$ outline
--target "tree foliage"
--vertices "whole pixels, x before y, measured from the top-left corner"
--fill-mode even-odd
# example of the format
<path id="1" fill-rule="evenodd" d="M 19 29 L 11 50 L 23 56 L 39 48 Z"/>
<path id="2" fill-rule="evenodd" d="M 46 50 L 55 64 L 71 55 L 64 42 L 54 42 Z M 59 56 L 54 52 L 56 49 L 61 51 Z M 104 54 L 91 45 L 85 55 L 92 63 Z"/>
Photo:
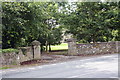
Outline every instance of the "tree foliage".
<path id="1" fill-rule="evenodd" d="M 120 40 L 119 35 L 120 37 L 119 32 L 120 32 L 119 23 L 120 22 L 118 16 L 119 18 L 118 14 L 119 15 L 118 11 L 119 7 L 118 9 L 118 3 L 116 2 L 108 2 L 104 3 L 100 2 L 82 2 L 80 3 L 74 3 L 74 6 L 76 6 L 75 11 L 70 12 L 72 13 L 65 14 L 66 18 L 63 21 L 63 25 L 67 25 L 65 26 L 68 30 L 67 33 L 72 33 L 74 37 L 76 37 L 79 41 L 86 42 L 90 42 L 105 41 Z"/>
<path id="2" fill-rule="evenodd" d="M 50 3 L 34 2 L 36 3 L 30 2 L 26 2 L 28 3 L 22 2 L 3 2 L 2 5 L 3 10 L 2 19 L 3 22 L 2 23 L 3 32 L 2 39 L 3 48 L 15 48 L 21 46 L 26 46 L 30 44 L 33 40 L 37 40 L 41 42 L 43 46 L 44 44 L 45 46 L 45 42 L 50 40 L 49 44 L 56 44 L 60 43 L 61 38 L 61 34 L 62 34 L 60 29 L 55 26 L 54 23 L 49 24 L 47 21 L 52 22 L 48 20 L 52 20 L 57 22 L 57 18 L 55 14 L 57 13 L 57 5 L 54 3 Z M 50 29 L 50 28 L 54 26 L 54 28 Z M 51 38 L 52 37 L 54 38 Z"/>
<path id="3" fill-rule="evenodd" d="M 33 40 L 37 40 L 41 42 L 41 46 L 45 46 L 46 44 L 46 48 L 51 45 L 60 44 L 60 42 L 62 38 L 62 30 L 67 29 L 66 33 L 70 33 L 81 42 L 88 42 L 107 41 L 113 41 L 120 40 L 120 29 L 119 25 L 120 19 L 120 2 L 104 2 L 106 3 L 98 2 L 78 2 L 74 3 L 62 2 L 3 2 L 2 5 L 2 11 L 3 9 L 2 18 L 2 44 L 3 48 L 16 48 L 22 46 L 28 46 Z"/>

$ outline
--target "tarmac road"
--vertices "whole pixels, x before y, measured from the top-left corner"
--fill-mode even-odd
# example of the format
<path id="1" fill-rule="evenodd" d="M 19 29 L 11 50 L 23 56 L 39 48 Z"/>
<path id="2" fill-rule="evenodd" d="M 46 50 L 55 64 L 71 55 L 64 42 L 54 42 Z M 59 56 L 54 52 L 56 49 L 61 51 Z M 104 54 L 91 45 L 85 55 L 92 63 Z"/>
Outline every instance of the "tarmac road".
<path id="1" fill-rule="evenodd" d="M 66 62 L 59 63 L 46 65 L 31 67 L 25 68 L 11 69 L 3 70 L 3 73 L 1 73 L 3 78 L 118 78 L 118 54 L 109 54 L 111 55 L 106 55 L 97 57 L 93 57 L 86 59 L 75 60 Z"/>

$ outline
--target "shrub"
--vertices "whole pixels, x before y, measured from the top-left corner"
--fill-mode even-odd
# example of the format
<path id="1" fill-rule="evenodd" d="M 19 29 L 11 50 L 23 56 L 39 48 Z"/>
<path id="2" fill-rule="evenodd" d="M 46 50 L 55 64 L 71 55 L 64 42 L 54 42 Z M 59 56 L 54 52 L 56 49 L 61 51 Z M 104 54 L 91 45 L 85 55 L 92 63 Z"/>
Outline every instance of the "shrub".
<path id="1" fill-rule="evenodd" d="M 0 53 L 9 53 L 13 52 L 18 53 L 20 51 L 16 49 L 8 48 L 10 49 L 0 49 Z"/>

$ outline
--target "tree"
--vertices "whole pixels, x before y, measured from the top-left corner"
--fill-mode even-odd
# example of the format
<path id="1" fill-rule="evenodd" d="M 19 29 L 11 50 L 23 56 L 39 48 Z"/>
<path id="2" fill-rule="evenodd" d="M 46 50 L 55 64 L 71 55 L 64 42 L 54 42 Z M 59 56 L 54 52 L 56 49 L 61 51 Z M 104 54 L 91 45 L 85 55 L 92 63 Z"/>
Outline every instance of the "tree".
<path id="1" fill-rule="evenodd" d="M 15 48 L 20 46 L 24 46 L 30 44 L 33 40 L 38 39 L 39 36 L 40 38 L 40 34 L 43 34 L 44 35 L 45 30 L 42 30 L 46 28 L 46 24 L 43 22 L 45 22 L 46 14 L 45 16 L 43 12 L 42 12 L 43 10 L 44 9 L 39 7 L 43 6 L 43 3 L 36 4 L 34 3 L 17 2 L 3 2 L 2 6 L 3 10 L 3 14 L 2 19 L 3 23 L 2 24 L 3 31 L 2 40 L 3 44 L 3 48 Z M 42 11 L 40 10 L 41 8 L 42 10 Z"/>
<path id="2" fill-rule="evenodd" d="M 45 44 L 47 40 L 48 42 L 50 37 L 50 40 L 49 45 L 54 44 L 58 44 L 59 41 L 60 43 L 61 36 L 58 36 L 59 40 L 53 37 L 57 37 L 56 35 L 57 33 L 61 33 L 58 27 L 55 28 L 58 18 L 57 20 L 57 15 L 54 14 L 57 14 L 57 8 L 58 10 L 56 3 L 51 3 L 33 2 L 3 2 L 2 6 L 3 10 L 2 19 L 3 23 L 2 24 L 3 31 L 2 40 L 3 44 L 3 48 L 16 48 L 22 46 L 28 46 L 33 40 L 37 40 L 41 42 L 42 43 L 41 47 L 43 47 Z M 47 21 L 51 22 L 49 20 L 57 21 L 55 23 L 49 24 Z M 54 26 L 54 28 L 50 28 L 53 27 Z M 55 31 L 56 33 L 56 34 L 54 33 Z M 53 38 L 51 38 L 52 36 Z M 59 32 L 56 32 L 57 31 Z M 51 35 L 52 34 L 54 35 Z"/>
<path id="3" fill-rule="evenodd" d="M 59 14 L 58 10 L 59 8 L 58 3 L 52 2 L 47 4 L 47 8 L 46 8 L 48 13 L 48 17 L 49 16 L 46 22 L 47 22 L 48 28 L 46 36 L 46 52 L 48 49 L 47 50 L 48 47 L 49 45 L 49 51 L 51 51 L 51 49 L 50 45 L 57 45 L 61 43 L 60 40 L 61 42 L 62 36 L 62 31 L 59 24 Z"/>
<path id="4" fill-rule="evenodd" d="M 18 47 L 16 46 L 21 45 L 20 42 L 21 44 L 21 40 L 24 36 L 25 38 L 25 34 L 28 33 L 24 31 L 26 30 L 25 24 L 28 22 L 29 18 L 30 17 L 24 17 L 30 15 L 30 13 L 29 9 L 24 6 L 28 6 L 27 5 L 26 3 L 10 2 L 12 3 L 8 2 L 3 2 L 2 5 L 3 12 L 2 19 L 2 28 L 3 32 L 2 37 L 2 42 L 3 48 L 7 48 Z"/>
<path id="5" fill-rule="evenodd" d="M 74 8 L 75 10 L 67 14 L 66 15 L 65 13 L 66 17 L 63 22 L 64 25 L 66 25 L 66 28 L 69 30 L 66 32 L 71 33 L 75 36 L 73 37 L 75 37 L 79 40 L 83 42 L 89 42 L 106 41 L 110 41 L 114 38 L 113 37 L 117 39 L 119 30 L 118 32 L 118 22 L 117 18 L 118 20 L 117 14 L 118 16 L 118 6 L 117 2 L 108 3 L 106 2 L 107 3 L 97 2 L 82 2 L 80 3 L 74 3 L 73 7 L 74 6 L 76 5 L 76 8 Z M 117 37 L 114 37 L 115 36 Z"/>

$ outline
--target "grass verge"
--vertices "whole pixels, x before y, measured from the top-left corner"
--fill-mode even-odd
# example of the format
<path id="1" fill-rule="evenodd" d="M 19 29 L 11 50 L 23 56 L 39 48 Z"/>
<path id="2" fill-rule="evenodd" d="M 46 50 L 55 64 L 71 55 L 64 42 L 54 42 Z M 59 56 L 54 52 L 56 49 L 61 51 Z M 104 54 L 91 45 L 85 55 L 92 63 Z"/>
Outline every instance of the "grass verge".
<path id="1" fill-rule="evenodd" d="M 5 69 L 9 69 L 11 67 L 0 67 L 0 70 Z"/>
<path id="2" fill-rule="evenodd" d="M 10 49 L 0 49 L 0 53 L 9 53 L 13 52 L 17 53 L 20 52 L 16 49 L 8 48 Z"/>

